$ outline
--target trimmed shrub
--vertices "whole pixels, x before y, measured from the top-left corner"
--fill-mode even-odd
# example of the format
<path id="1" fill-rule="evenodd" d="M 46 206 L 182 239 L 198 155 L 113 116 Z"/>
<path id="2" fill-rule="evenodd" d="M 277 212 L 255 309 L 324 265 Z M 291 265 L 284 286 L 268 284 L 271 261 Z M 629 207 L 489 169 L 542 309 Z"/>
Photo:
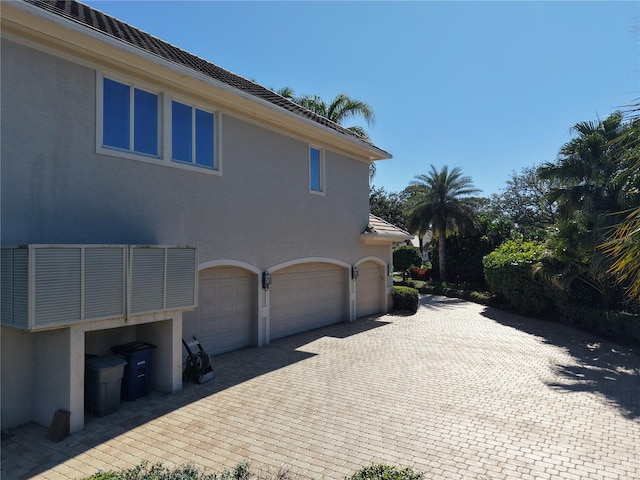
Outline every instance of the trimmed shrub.
<path id="1" fill-rule="evenodd" d="M 544 244 L 537 242 L 525 241 L 521 239 L 507 241 L 495 250 L 483 258 L 483 264 L 486 281 L 493 293 L 511 309 L 517 312 L 531 316 L 539 316 L 553 308 L 554 289 L 549 281 L 540 276 L 534 278 L 533 267 L 535 263 L 542 261 L 545 249 Z"/>
<path id="2" fill-rule="evenodd" d="M 421 480 L 425 477 L 423 473 L 415 471 L 408 467 L 401 469 L 397 467 L 384 464 L 375 464 L 361 469 L 345 480 Z"/>
<path id="3" fill-rule="evenodd" d="M 416 313 L 418 308 L 419 292 L 415 288 L 399 286 L 394 286 L 392 294 L 393 300 L 393 310 L 397 312 L 404 311 L 412 313 Z"/>

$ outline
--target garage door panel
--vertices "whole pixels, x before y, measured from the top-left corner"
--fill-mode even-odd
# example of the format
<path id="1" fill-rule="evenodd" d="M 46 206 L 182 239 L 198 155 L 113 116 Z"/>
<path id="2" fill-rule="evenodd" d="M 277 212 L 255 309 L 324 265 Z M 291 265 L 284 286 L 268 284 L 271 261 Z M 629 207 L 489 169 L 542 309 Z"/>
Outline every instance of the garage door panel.
<path id="1" fill-rule="evenodd" d="M 382 296 L 384 293 L 384 272 L 382 266 L 372 261 L 367 261 L 358 266 L 359 275 L 356 281 L 356 317 L 360 317 L 377 314 L 382 311 Z"/>
<path id="2" fill-rule="evenodd" d="M 271 339 L 281 338 L 289 335 L 322 327 L 343 321 L 348 314 L 347 299 L 348 290 L 347 275 L 347 270 L 336 265 L 315 263 L 299 265 L 274 273 L 270 294 L 271 311 L 270 316 L 270 335 Z"/>
<path id="3" fill-rule="evenodd" d="M 212 355 L 246 347 L 252 344 L 257 325 L 256 319 L 257 313 L 257 284 L 255 274 L 237 267 L 216 267 L 200 272 L 199 293 L 199 305 L 196 311 L 183 313 L 183 336 L 188 337 L 195 335 L 206 350 Z"/>

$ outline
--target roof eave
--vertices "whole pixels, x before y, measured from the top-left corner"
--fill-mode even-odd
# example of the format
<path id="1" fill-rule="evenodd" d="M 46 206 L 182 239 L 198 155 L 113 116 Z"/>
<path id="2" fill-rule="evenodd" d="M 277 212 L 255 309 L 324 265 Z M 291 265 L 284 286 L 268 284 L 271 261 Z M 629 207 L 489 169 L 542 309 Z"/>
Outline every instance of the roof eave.
<path id="1" fill-rule="evenodd" d="M 413 237 L 410 235 L 391 235 L 368 233 L 364 233 L 360 235 L 361 241 L 366 245 L 387 245 L 391 244 L 404 242 L 411 239 Z"/>
<path id="2" fill-rule="evenodd" d="M 282 107 L 185 66 L 74 21 L 55 14 L 25 2 L 5 2 L 1 11 L 3 30 L 19 32 L 26 27 L 28 37 L 43 40 L 49 44 L 56 44 L 75 54 L 85 58 L 92 58 L 92 53 L 116 66 L 134 71 L 141 75 L 160 77 L 166 82 L 179 84 L 189 88 L 190 80 L 215 88 L 216 92 L 207 92 L 220 106 L 229 111 L 292 133 L 296 135 L 324 142 L 344 152 L 364 161 L 373 161 L 393 158 L 391 154 L 372 144 L 332 129 L 313 120 L 289 111 Z M 88 37 L 89 41 L 76 41 L 63 37 L 60 27 L 66 32 Z M 154 72 L 149 64 L 159 67 L 164 72 Z M 172 76 L 166 76 L 166 69 L 172 72 Z M 39 22 L 29 17 L 35 15 Z M 140 57 L 149 63 L 140 62 Z"/>

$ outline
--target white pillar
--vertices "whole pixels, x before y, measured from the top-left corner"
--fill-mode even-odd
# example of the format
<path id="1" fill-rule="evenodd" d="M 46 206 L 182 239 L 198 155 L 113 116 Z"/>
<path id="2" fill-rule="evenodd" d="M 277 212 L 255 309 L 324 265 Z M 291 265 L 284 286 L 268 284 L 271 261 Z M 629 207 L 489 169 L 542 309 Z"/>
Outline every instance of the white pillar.
<path id="1" fill-rule="evenodd" d="M 264 346 L 270 344 L 270 299 L 269 290 L 262 288 L 262 279 L 260 275 L 258 275 L 258 331 L 257 346 Z"/>

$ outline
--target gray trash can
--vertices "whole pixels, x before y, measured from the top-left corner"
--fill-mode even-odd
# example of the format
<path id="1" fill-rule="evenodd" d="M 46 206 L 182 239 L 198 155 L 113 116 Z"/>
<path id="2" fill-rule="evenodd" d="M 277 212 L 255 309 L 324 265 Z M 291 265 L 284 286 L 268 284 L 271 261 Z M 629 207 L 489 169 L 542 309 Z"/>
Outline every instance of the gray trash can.
<path id="1" fill-rule="evenodd" d="M 87 355 L 85 359 L 85 405 L 88 411 L 98 416 L 103 416 L 114 412 L 118 410 L 120 404 L 121 390 L 121 384 L 124 373 L 124 368 L 128 361 L 115 355 L 96 356 L 92 355 Z"/>

